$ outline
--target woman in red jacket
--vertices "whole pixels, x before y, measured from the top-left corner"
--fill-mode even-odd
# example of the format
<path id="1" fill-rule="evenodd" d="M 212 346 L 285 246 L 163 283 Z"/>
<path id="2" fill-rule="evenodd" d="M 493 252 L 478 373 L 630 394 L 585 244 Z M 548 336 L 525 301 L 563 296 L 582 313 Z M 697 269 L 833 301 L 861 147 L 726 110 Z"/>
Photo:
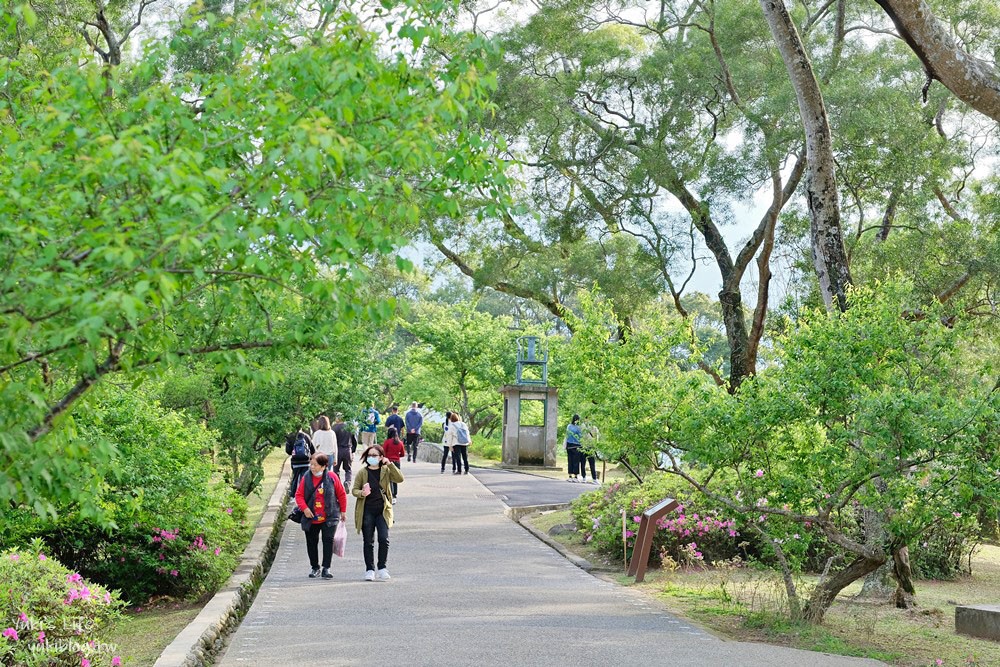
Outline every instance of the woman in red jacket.
<path id="1" fill-rule="evenodd" d="M 393 428 L 389 428 L 387 432 L 387 437 L 382 446 L 385 456 L 398 468 L 400 468 L 401 459 L 406 453 L 405 447 L 403 441 L 399 439 L 397 429 Z M 396 504 L 396 498 L 398 495 L 398 486 L 396 482 L 391 482 L 392 491 L 393 497 L 392 504 Z"/>
<path id="2" fill-rule="evenodd" d="M 325 579 L 332 579 L 333 575 L 329 571 L 332 559 L 334 534 L 339 521 L 346 521 L 347 497 L 342 483 L 336 474 L 326 470 L 329 460 L 326 454 L 320 453 L 314 455 L 310 461 L 309 470 L 311 474 L 302 476 L 295 494 L 296 504 L 310 522 L 307 529 L 305 527 L 307 551 L 311 566 L 310 579 L 319 576 Z M 317 543 L 321 534 L 323 545 L 322 572 L 319 564 Z"/>

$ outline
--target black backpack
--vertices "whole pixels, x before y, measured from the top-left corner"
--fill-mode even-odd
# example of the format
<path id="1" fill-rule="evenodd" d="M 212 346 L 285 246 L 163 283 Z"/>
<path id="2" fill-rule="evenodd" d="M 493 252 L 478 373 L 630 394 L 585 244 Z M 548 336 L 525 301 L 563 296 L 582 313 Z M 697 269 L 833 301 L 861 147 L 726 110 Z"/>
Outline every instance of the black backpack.
<path id="1" fill-rule="evenodd" d="M 298 459 L 310 458 L 309 457 L 308 445 L 303 434 L 299 433 L 296 437 L 292 451 L 292 457 Z"/>

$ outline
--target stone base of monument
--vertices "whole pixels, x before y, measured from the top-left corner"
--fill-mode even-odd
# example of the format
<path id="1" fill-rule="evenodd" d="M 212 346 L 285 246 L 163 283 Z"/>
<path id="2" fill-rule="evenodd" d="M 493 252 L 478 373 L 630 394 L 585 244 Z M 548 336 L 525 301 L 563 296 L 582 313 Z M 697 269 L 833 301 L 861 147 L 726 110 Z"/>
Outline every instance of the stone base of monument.
<path id="1" fill-rule="evenodd" d="M 997 641 L 1000 641 L 1000 605 L 989 605 L 957 606 L 955 612 L 956 633 Z"/>
<path id="2" fill-rule="evenodd" d="M 500 469 L 526 473 L 555 472 L 560 472 L 564 470 L 564 468 L 560 466 L 528 465 L 513 465 L 501 464 Z"/>

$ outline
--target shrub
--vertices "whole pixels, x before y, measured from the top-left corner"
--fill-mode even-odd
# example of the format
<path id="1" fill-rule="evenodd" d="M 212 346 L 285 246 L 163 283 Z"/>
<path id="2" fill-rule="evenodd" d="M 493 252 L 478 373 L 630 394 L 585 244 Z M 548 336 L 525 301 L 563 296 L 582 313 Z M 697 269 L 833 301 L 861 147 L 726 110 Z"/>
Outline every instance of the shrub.
<path id="1" fill-rule="evenodd" d="M 47 554 L 41 541 L 35 539 L 26 550 L 7 550 L 0 557 L 0 643 L 0 664 L 30 667 L 56 665 L 120 665 L 115 648 L 98 643 L 99 632 L 120 616 L 122 603 L 115 594 L 98 585 L 91 583 Z"/>
<path id="2" fill-rule="evenodd" d="M 951 579 L 963 574 L 971 574 L 971 556 L 977 545 L 972 536 L 978 532 L 978 523 L 973 516 L 963 517 L 961 513 L 956 513 L 955 521 L 937 525 L 918 542 L 910 546 L 909 551 L 911 567 L 915 578 L 928 579 Z"/>
<path id="3" fill-rule="evenodd" d="M 677 479 L 664 474 L 650 474 L 641 485 L 634 482 L 617 482 L 607 487 L 584 494 L 572 503 L 571 510 L 577 525 L 588 542 L 592 542 L 601 552 L 613 557 L 619 557 L 623 554 L 622 531 L 622 513 L 624 509 L 626 527 L 625 552 L 630 559 L 642 512 L 669 496 L 681 502 L 681 506 L 676 511 L 660 519 L 654 534 L 650 557 L 650 564 L 657 564 L 666 558 L 681 563 L 728 561 L 746 554 L 746 548 L 754 543 L 741 535 L 734 521 L 698 499 Z"/>
<path id="4" fill-rule="evenodd" d="M 76 418 L 81 437 L 112 441 L 118 453 L 114 476 L 108 479 L 99 499 L 112 525 L 83 516 L 73 507 L 62 508 L 56 521 L 33 520 L 24 509 L 4 522 L 11 529 L 3 539 L 5 547 L 21 544 L 34 537 L 42 538 L 49 553 L 90 579 L 119 590 L 125 599 L 138 604 L 155 595 L 192 598 L 214 591 L 232 574 L 247 538 L 245 499 L 216 478 L 209 458 L 203 453 L 212 450 L 213 435 L 203 427 L 134 393 L 107 391 L 88 413 Z"/>
<path id="5" fill-rule="evenodd" d="M 432 424 L 425 422 L 421 429 L 421 435 L 423 440 L 433 443 L 441 443 L 443 440 L 443 425 L 436 423 Z"/>
<path id="6" fill-rule="evenodd" d="M 489 439 L 480 435 L 472 436 L 472 442 L 469 451 L 483 458 L 498 461 L 502 460 L 502 447 L 499 439 Z"/>

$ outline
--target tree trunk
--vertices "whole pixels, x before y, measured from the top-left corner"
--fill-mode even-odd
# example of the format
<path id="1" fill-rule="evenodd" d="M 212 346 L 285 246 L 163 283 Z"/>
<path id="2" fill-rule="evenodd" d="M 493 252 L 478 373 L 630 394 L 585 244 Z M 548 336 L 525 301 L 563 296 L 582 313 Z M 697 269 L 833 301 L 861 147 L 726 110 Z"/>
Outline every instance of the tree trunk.
<path id="1" fill-rule="evenodd" d="M 803 613 L 803 619 L 812 624 L 818 625 L 822 623 L 826 612 L 842 589 L 851 583 L 875 570 L 886 561 L 885 557 L 873 557 L 859 556 L 844 569 L 819 584 L 813 592 Z"/>
<path id="2" fill-rule="evenodd" d="M 929 78 L 938 80 L 954 94 L 968 105 L 1000 123 L 1000 76 L 990 64 L 964 51 L 952 37 L 946 25 L 938 21 L 925 0 L 875 0 L 892 20 L 903 39 L 922 62 Z"/>
<path id="3" fill-rule="evenodd" d="M 893 588 L 890 582 L 891 564 L 887 561 L 866 576 L 860 593 L 860 597 L 887 598 L 891 593 Z M 885 517 L 883 512 L 862 506 L 861 511 L 866 546 L 873 548 L 885 544 L 887 540 L 887 536 L 885 528 Z"/>
<path id="4" fill-rule="evenodd" d="M 821 92 L 810 61 L 805 51 L 797 30 L 781 0 L 761 0 L 761 5 L 795 91 L 806 136 L 808 171 L 806 185 L 811 221 L 811 235 L 813 259 L 824 300 L 828 308 L 835 305 L 842 310 L 847 308 L 846 292 L 851 280 L 840 224 L 839 206 L 831 132 Z"/>
<path id="5" fill-rule="evenodd" d="M 897 586 L 894 595 L 894 603 L 897 608 L 908 609 L 915 605 L 913 597 L 917 594 L 912 580 L 912 574 L 907 546 L 903 545 L 894 548 L 892 552 L 893 562 L 893 572 L 897 582 Z"/>

